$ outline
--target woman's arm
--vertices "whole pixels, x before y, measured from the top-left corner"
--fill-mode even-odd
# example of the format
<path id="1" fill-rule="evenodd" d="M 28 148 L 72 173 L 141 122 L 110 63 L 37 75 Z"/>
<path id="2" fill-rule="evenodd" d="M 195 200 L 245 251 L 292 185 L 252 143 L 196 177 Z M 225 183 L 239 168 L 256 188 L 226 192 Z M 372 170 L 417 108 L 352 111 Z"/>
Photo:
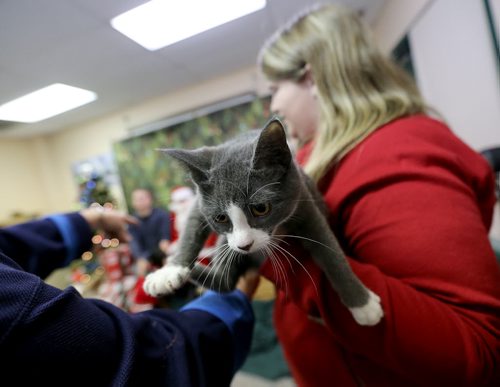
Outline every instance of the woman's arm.
<path id="1" fill-rule="evenodd" d="M 385 315 L 381 323 L 373 327 L 363 327 L 356 324 L 349 312 L 304 250 L 293 251 L 305 268 L 292 260 L 282 265 L 286 273 L 280 276 L 291 278 L 293 284 L 284 289 L 297 306 L 313 317 L 321 318 L 337 341 L 350 353 L 368 359 L 373 364 L 378 364 L 417 382 L 433 381 L 456 385 L 481 385 L 498 377 L 500 358 L 500 272 L 487 237 L 488 209 L 492 203 L 491 177 L 480 159 L 464 150 L 457 157 L 452 144 L 447 147 L 429 145 L 426 149 L 418 148 L 418 136 L 393 144 L 386 138 L 372 148 L 367 144 L 352 155 L 336 172 L 335 178 L 326 191 L 326 201 L 332 212 L 332 223 L 354 271 L 365 285 L 381 297 Z"/>

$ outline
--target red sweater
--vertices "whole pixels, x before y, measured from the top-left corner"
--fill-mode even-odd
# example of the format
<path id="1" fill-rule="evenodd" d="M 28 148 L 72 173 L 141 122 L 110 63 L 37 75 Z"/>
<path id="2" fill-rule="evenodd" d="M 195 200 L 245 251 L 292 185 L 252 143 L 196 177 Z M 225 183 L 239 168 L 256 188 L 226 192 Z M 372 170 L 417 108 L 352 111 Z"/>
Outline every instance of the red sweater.
<path id="1" fill-rule="evenodd" d="M 485 160 L 462 142 L 443 124 L 422 115 L 394 121 L 380 128 L 364 140 L 327 174 L 320 185 L 331 214 L 330 223 L 342 246 L 354 271 L 365 284 L 381 297 L 385 316 L 376 327 L 359 327 L 324 277 L 300 245 L 293 246 L 294 252 L 313 278 L 315 285 L 299 264 L 284 262 L 281 266 L 287 273 L 274 273 L 268 262 L 261 271 L 278 285 L 274 317 L 277 332 L 294 377 L 299 386 L 451 386 L 500 386 L 500 271 L 488 239 L 488 234 L 494 202 L 493 175 Z M 310 150 L 306 148 L 298 157 L 302 163 Z M 289 282 L 287 286 L 281 280 L 285 277 Z"/>

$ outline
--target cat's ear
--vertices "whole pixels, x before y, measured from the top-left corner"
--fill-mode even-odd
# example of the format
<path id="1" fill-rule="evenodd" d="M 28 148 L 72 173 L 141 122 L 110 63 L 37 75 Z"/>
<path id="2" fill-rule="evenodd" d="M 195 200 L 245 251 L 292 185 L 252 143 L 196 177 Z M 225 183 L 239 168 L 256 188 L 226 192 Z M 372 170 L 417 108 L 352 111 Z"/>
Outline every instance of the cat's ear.
<path id="1" fill-rule="evenodd" d="M 211 167 L 213 153 L 209 147 L 204 147 L 199 149 L 191 150 L 176 149 L 170 148 L 161 150 L 180 162 L 190 173 L 194 183 L 201 184 L 209 180 L 209 171 Z"/>
<path id="2" fill-rule="evenodd" d="M 277 118 L 272 118 L 266 125 L 260 134 L 254 151 L 253 164 L 253 169 L 260 169 L 279 166 L 288 170 L 289 167 L 292 160 L 292 156 L 287 143 L 286 135 L 283 123 Z"/>

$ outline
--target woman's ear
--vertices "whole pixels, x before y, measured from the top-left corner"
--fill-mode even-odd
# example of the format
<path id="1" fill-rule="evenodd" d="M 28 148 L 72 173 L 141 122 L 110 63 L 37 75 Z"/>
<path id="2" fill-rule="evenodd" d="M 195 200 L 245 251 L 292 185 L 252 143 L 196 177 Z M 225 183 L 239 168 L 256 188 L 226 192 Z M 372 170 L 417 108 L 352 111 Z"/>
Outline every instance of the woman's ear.
<path id="1" fill-rule="evenodd" d="M 309 63 L 307 63 L 304 68 L 303 82 L 309 87 L 311 93 L 314 98 L 317 98 L 318 94 L 317 86 L 316 84 L 313 76 L 311 67 Z"/>

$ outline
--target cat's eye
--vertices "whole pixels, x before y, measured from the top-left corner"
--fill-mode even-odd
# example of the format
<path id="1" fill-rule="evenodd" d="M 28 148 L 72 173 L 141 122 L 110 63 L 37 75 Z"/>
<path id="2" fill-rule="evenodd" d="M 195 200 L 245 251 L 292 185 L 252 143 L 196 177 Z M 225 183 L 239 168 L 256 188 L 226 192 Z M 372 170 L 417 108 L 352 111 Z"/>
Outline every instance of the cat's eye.
<path id="1" fill-rule="evenodd" d="M 257 204 L 251 205 L 249 207 L 251 212 L 253 216 L 258 217 L 266 216 L 271 211 L 271 207 L 270 203 L 261 203 Z"/>
<path id="2" fill-rule="evenodd" d="M 220 223 L 227 223 L 229 221 L 229 217 L 225 214 L 219 214 L 214 217 L 215 222 Z"/>

